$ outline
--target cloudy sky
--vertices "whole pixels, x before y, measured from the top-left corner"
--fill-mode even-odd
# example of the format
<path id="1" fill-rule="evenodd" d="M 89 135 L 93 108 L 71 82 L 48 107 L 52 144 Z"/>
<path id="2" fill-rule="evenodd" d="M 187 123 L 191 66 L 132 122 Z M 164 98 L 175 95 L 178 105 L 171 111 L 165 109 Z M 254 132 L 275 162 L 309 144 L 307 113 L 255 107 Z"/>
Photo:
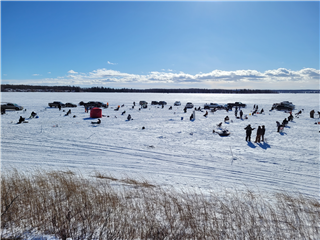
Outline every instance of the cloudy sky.
<path id="1" fill-rule="evenodd" d="M 319 89 L 319 2 L 253 2 L 190 2 L 186 1 L 170 2 L 119 2 L 103 1 L 93 2 L 77 1 L 65 2 L 61 1 L 51 2 L 31 1 L 33 2 L 1 1 L 1 84 L 70 85 L 83 87 L 96 86 L 120 88 L 195 88 L 304 89 Z"/>

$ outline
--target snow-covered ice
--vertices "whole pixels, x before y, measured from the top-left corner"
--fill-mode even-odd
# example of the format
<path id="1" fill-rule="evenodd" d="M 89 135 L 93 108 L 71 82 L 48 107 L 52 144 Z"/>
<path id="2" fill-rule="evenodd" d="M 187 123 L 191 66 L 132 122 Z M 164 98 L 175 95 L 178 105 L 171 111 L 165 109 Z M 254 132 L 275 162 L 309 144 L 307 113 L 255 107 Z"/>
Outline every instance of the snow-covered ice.
<path id="1" fill-rule="evenodd" d="M 13 102 L 23 106 L 27 111 L 9 111 L 1 117 L 1 171 L 11 166 L 21 170 L 37 168 L 52 169 L 66 168 L 90 175 L 95 170 L 109 173 L 115 176 L 127 175 L 133 177 L 144 178 L 163 186 L 173 186 L 177 189 L 199 189 L 204 192 L 222 188 L 239 189 L 248 187 L 262 191 L 274 191 L 281 190 L 294 191 L 313 196 L 319 196 L 319 126 L 320 118 L 311 119 L 308 113 L 312 110 L 319 111 L 319 95 L 315 94 L 165 94 L 127 93 L 5 93 L 0 94 L 2 102 Z M 214 113 L 209 112 L 208 117 L 203 117 L 204 112 L 196 112 L 196 121 L 190 121 L 191 109 L 184 113 L 183 109 L 186 102 L 191 102 L 197 107 L 212 102 L 223 104 L 240 101 L 248 105 L 243 110 L 248 120 L 235 119 L 234 111 L 219 110 Z M 103 117 L 100 125 L 92 125 L 89 113 L 85 113 L 84 107 L 70 108 L 72 112 L 69 116 L 63 116 L 69 108 L 49 108 L 48 103 L 53 101 L 72 102 L 77 104 L 81 101 L 103 101 L 111 106 L 107 109 L 102 109 L 102 114 L 110 117 Z M 291 101 L 296 107 L 293 114 L 304 108 L 302 115 L 289 123 L 282 133 L 277 132 L 276 121 L 281 121 L 290 115 L 282 111 L 269 111 L 273 103 L 285 101 Z M 134 100 L 138 106 L 139 100 L 152 101 L 165 101 L 169 104 L 163 108 L 149 105 L 147 109 L 132 108 Z M 227 129 L 232 133 L 227 137 L 221 137 L 213 132 L 228 114 L 230 123 L 223 123 L 221 127 Z M 254 143 L 258 125 L 266 125 L 265 143 Z M 253 132 L 250 143 L 245 141 L 245 127 L 249 124 L 256 128 Z M 40 118 L 30 119 L 28 123 L 16 124 L 20 116 L 28 118 L 33 110 Z M 250 115 L 254 104 L 265 110 L 263 114 Z M 119 111 L 114 111 L 115 106 L 125 104 Z M 182 105 L 177 107 L 172 104 L 176 101 L 181 101 Z M 132 115 L 133 121 L 126 121 L 128 113 Z M 171 105 L 173 110 L 168 110 Z"/>

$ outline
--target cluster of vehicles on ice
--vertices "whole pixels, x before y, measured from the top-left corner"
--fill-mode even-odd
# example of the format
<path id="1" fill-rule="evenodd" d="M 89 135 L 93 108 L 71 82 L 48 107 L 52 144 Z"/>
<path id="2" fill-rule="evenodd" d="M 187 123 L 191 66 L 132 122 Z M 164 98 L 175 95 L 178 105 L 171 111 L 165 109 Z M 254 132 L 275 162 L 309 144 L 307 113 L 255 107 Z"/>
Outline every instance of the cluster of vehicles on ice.
<path id="1" fill-rule="evenodd" d="M 232 109 L 233 107 L 237 107 L 242 108 L 246 107 L 246 104 L 239 102 L 232 103 L 228 103 L 224 105 L 219 104 L 215 103 L 208 103 L 204 104 L 203 109 Z M 294 110 L 295 106 L 292 102 L 286 101 L 278 103 L 274 103 L 271 108 L 271 110 L 279 110 L 290 111 Z M 97 107 L 102 108 L 108 108 L 109 105 L 102 102 L 97 101 L 93 101 L 85 102 L 82 101 L 78 104 L 87 108 Z M 23 110 L 23 107 L 15 103 L 3 102 L 1 105 L 1 111 L 2 113 L 8 110 L 17 110 L 15 111 Z M 73 103 L 63 103 L 59 101 L 55 101 L 47 104 L 50 107 L 60 108 L 73 107 L 77 107 L 77 105 Z M 152 101 L 150 105 L 158 105 L 162 106 L 167 105 L 167 101 Z M 193 102 L 187 102 L 184 108 L 194 108 Z M 148 106 L 148 101 L 140 101 L 139 104 L 144 107 Z M 180 101 L 175 101 L 173 105 L 176 106 L 180 106 L 182 105 Z"/>

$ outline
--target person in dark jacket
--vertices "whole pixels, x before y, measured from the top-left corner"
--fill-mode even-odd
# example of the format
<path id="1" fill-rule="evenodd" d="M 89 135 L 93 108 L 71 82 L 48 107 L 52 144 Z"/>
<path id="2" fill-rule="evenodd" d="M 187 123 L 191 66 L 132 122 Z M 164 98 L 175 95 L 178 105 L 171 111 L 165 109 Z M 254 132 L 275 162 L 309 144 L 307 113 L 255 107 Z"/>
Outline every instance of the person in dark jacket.
<path id="1" fill-rule="evenodd" d="M 25 121 L 25 117 L 24 119 L 21 115 L 18 122 L 18 124 L 20 124 Z"/>
<path id="2" fill-rule="evenodd" d="M 127 120 L 130 121 L 131 120 L 131 116 L 130 113 L 127 117 Z"/>
<path id="3" fill-rule="evenodd" d="M 262 124 L 261 131 L 261 141 L 264 142 L 265 128 L 264 124 L 263 126 Z"/>
<path id="4" fill-rule="evenodd" d="M 283 126 L 286 126 L 288 124 L 288 120 L 285 118 L 282 123 Z"/>
<path id="5" fill-rule="evenodd" d="M 36 117 L 37 114 L 33 111 L 30 116 L 30 118 L 32 118 Z"/>
<path id="6" fill-rule="evenodd" d="M 186 113 L 187 112 L 187 108 L 185 107 L 184 109 L 184 113 Z"/>
<path id="7" fill-rule="evenodd" d="M 276 121 L 277 127 L 277 132 L 280 132 L 280 130 L 282 126 L 279 121 Z"/>
<path id="8" fill-rule="evenodd" d="M 315 110 L 311 110 L 313 111 L 310 111 L 310 118 L 314 118 Z"/>
<path id="9" fill-rule="evenodd" d="M 243 111 L 241 109 L 240 111 L 240 116 L 241 120 L 243 116 Z"/>
<path id="10" fill-rule="evenodd" d="M 261 126 L 258 126 L 256 137 L 255 143 L 260 143 L 261 139 L 262 131 Z"/>
<path id="11" fill-rule="evenodd" d="M 206 111 L 206 113 L 202 116 L 207 117 L 208 113 L 208 111 Z"/>
<path id="12" fill-rule="evenodd" d="M 256 129 L 255 128 L 251 128 L 251 127 L 250 123 L 246 128 L 244 128 L 246 131 L 246 141 L 249 141 L 250 143 L 251 139 L 252 130 Z"/>
<path id="13" fill-rule="evenodd" d="M 224 123 L 225 122 L 229 121 L 229 117 L 227 115 L 224 119 Z"/>

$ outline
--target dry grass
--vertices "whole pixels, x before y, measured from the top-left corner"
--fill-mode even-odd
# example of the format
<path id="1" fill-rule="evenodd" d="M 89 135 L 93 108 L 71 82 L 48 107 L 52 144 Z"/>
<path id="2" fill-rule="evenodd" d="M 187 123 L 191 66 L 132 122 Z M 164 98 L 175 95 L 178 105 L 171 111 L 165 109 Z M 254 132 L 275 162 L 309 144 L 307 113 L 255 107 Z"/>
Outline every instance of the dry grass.
<path id="1" fill-rule="evenodd" d="M 36 171 L 31 174 L 20 173 L 16 169 L 1 174 L 1 239 L 23 239 L 26 232 L 34 232 L 54 235 L 61 239 L 191 239 L 320 239 L 320 202 L 316 199 L 300 195 L 294 195 L 286 193 L 276 193 L 267 197 L 273 201 L 266 200 L 262 195 L 251 191 L 215 193 L 204 195 L 192 193 L 179 193 L 173 189 L 168 190 L 153 185 L 144 180 L 140 181 L 128 178 L 118 179 L 112 176 L 96 172 L 93 178 L 86 178 L 71 171 Z M 112 186 L 112 182 L 118 182 L 117 187 Z"/>

